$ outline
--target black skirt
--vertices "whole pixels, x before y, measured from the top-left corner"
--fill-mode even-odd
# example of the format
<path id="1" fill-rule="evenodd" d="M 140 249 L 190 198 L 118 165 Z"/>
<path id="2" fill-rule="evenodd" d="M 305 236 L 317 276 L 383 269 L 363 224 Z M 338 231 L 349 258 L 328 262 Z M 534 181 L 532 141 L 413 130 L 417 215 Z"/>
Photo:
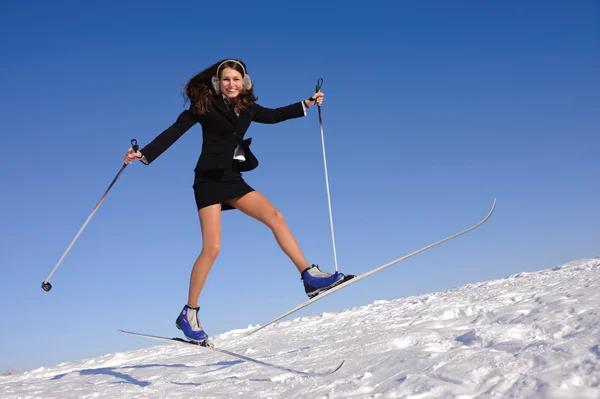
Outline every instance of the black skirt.
<path id="1" fill-rule="evenodd" d="M 255 190 L 245 182 L 237 166 L 238 162 L 234 161 L 233 167 L 231 171 L 220 170 L 198 171 L 196 172 L 193 186 L 196 204 L 198 210 L 205 207 L 216 204 L 222 204 L 222 211 L 227 210 L 236 209 L 224 201 L 240 197 Z"/>

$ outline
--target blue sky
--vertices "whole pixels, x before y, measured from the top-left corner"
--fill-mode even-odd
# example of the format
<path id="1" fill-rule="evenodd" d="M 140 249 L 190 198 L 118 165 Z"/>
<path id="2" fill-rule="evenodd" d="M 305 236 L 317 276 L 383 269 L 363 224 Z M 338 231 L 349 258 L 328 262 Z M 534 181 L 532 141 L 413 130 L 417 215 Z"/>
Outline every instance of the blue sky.
<path id="1" fill-rule="evenodd" d="M 267 2 L 202 5 L 192 2 L 109 2 L 86 4 L 70 0 L 54 5 L 39 1 L 5 3 L 0 20 L 0 130 L 2 137 L 0 217 L 2 285 L 1 294 L 0 369 L 39 367 L 153 345 L 116 334 L 118 328 L 171 336 L 179 335 L 173 322 L 187 298 L 189 272 L 202 244 L 192 189 L 193 171 L 201 146 L 201 128 L 197 125 L 149 167 L 137 163 L 127 168 L 51 280 L 54 288 L 49 294 L 39 288 L 121 167 L 123 155 L 133 137 L 143 146 L 171 124 L 183 109 L 181 90 L 187 79 L 223 57 L 243 58 L 262 106 L 284 106 L 310 96 L 319 77 L 324 79 L 325 102 L 322 111 L 339 270 L 359 274 L 472 225 L 486 214 L 495 197 L 499 201 L 493 218 L 478 230 L 386 270 L 298 312 L 296 316 L 344 309 L 382 299 L 393 299 L 550 267 L 578 258 L 599 256 L 598 161 L 600 114 L 600 39 L 597 1 L 455 2 L 371 2 L 349 8 L 346 3 Z M 262 323 L 306 300 L 299 276 L 264 226 L 238 212 L 223 213 L 222 249 L 200 299 L 202 323 L 210 335 Z M 275 125 L 253 124 L 248 132 L 261 166 L 244 176 L 252 186 L 267 196 L 282 212 L 310 262 L 332 271 L 333 258 L 318 116 L 314 107 L 307 117 Z"/>

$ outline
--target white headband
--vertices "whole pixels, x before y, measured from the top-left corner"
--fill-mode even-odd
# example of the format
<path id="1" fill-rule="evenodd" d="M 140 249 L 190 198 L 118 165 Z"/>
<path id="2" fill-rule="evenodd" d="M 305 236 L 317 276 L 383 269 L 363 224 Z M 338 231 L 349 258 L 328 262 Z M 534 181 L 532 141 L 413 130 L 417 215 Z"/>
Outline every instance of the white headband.
<path id="1" fill-rule="evenodd" d="M 224 64 L 228 62 L 232 62 L 237 64 L 242 68 L 244 76 L 246 76 L 246 72 L 244 67 L 242 63 L 236 60 L 230 59 L 224 61 L 220 64 L 219 65 L 217 69 L 216 75 L 219 76 L 219 72 L 221 68 L 223 65 Z"/>

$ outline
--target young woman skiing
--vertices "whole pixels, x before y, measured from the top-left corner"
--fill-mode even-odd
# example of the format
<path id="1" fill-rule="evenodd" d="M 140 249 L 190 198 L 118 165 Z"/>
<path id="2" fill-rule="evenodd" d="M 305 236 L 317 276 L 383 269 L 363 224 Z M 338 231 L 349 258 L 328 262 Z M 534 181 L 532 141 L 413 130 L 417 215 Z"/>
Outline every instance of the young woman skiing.
<path id="1" fill-rule="evenodd" d="M 306 294 L 311 297 L 344 281 L 345 274 L 323 272 L 315 265 L 309 265 L 281 213 L 268 199 L 245 182 L 241 172 L 250 171 L 258 166 L 258 161 L 250 149 L 251 139 L 244 139 L 244 135 L 252 122 L 272 124 L 306 115 L 306 110 L 316 104 L 322 105 L 324 94 L 320 92 L 315 93 L 308 99 L 283 107 L 272 109 L 263 107 L 256 103 L 251 80 L 245 64 L 240 60 L 226 59 L 216 63 L 190 79 L 185 86 L 185 97 L 190 103 L 189 109 L 183 111 L 174 123 L 139 151 L 128 150 L 125 155 L 125 163 L 130 164 L 134 159 L 149 165 L 198 122 L 202 127 L 203 140 L 201 153 L 196 166 L 193 188 L 199 216 L 202 235 L 202 249 L 192 268 L 187 302 L 177 318 L 176 325 L 189 340 L 205 344 L 211 344 L 200 322 L 198 300 L 208 274 L 220 250 L 221 228 L 221 211 L 235 209 L 263 223 L 271 229 L 279 246 L 300 272 Z"/>

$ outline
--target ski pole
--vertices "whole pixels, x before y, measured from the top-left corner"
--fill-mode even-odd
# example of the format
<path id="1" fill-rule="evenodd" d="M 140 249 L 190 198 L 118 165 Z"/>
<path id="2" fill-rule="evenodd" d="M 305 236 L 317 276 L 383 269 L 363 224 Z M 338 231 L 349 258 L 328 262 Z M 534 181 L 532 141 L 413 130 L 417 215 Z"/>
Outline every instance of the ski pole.
<path id="1" fill-rule="evenodd" d="M 122 173 L 128 164 L 125 162 L 116 176 L 113 180 L 104 194 L 94 208 L 92 212 L 88 217 L 76 235 L 51 272 L 46 279 L 42 282 L 41 286 L 44 291 L 48 292 L 52 289 L 52 285 L 48 282 L 52 276 L 56 271 L 61 263 L 76 241 L 81 233 L 93 216 L 101 204 L 104 200 L 106 196 Z M 132 139 L 131 142 L 133 152 L 138 151 L 139 147 L 136 139 Z"/>
<path id="2" fill-rule="evenodd" d="M 328 177 L 326 155 L 323 129 L 321 109 L 321 105 L 317 103 L 318 107 L 318 112 L 320 128 L 322 147 L 325 175 L 326 186 L 328 203 L 331 232 L 332 240 L 335 271 L 337 274 L 338 270 L 336 248 L 334 230 L 333 224 L 332 209 L 331 204 L 329 182 Z M 320 92 L 323 84 L 323 78 L 317 79 L 316 92 Z"/>

